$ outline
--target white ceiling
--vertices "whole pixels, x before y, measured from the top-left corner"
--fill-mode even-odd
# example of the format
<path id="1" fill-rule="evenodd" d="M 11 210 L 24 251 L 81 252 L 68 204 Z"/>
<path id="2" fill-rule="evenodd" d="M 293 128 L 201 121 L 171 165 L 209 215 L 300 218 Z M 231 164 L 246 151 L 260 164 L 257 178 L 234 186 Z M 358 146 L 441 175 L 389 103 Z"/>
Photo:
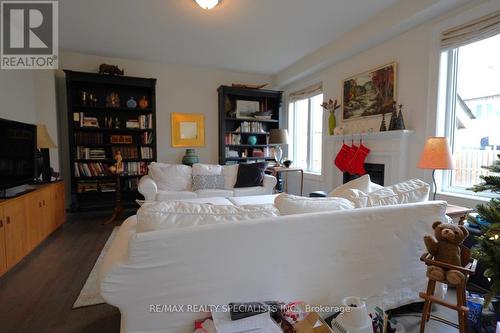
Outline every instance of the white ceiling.
<path id="1" fill-rule="evenodd" d="M 269 74 L 275 74 L 321 47 L 335 40 L 373 15 L 396 3 L 396 0 L 223 0 L 221 5 L 210 11 L 203 10 L 191 0 L 59 0 L 61 49 L 105 56 L 136 59 L 154 62 L 192 65 Z"/>

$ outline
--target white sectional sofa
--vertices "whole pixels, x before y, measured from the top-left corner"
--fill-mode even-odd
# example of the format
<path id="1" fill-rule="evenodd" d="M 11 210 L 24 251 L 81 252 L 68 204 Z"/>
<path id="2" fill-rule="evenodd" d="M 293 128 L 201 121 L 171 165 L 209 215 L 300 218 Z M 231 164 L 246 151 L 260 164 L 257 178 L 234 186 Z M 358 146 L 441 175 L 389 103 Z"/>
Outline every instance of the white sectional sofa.
<path id="1" fill-rule="evenodd" d="M 446 203 L 441 201 L 416 203 L 284 216 L 208 225 L 191 228 L 138 232 L 138 217 L 133 215 L 123 223 L 104 260 L 100 273 L 101 294 L 108 303 L 118 307 L 121 313 L 121 332 L 147 332 L 192 333 L 194 320 L 205 317 L 207 313 L 166 311 L 165 305 L 193 305 L 225 304 L 229 302 L 275 300 L 299 300 L 318 305 L 339 305 L 344 296 L 355 295 L 366 298 L 370 307 L 378 305 L 387 309 L 418 301 L 418 293 L 425 289 L 425 266 L 418 259 L 425 250 L 422 236 L 432 232 L 432 221 L 445 221 Z M 219 203 L 227 204 L 229 200 L 225 199 Z"/>
<path id="2" fill-rule="evenodd" d="M 138 187 L 139 192 L 144 196 L 147 201 L 162 201 L 214 197 L 236 197 L 272 194 L 277 182 L 275 177 L 268 175 L 264 175 L 262 186 L 234 188 L 238 172 L 238 165 L 229 165 L 225 166 L 204 164 L 195 164 L 192 168 L 184 165 L 157 163 L 152 163 L 148 175 L 141 178 Z M 224 179 L 224 184 L 223 188 L 202 189 L 193 190 L 192 185 L 192 179 L 193 175 L 221 175 Z"/>

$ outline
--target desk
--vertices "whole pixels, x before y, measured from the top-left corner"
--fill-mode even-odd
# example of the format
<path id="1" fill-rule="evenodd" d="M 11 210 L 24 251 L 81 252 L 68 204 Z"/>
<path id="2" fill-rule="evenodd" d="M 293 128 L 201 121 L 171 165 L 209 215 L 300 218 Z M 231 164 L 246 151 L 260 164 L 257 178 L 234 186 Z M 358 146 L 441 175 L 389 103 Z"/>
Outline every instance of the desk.
<path id="1" fill-rule="evenodd" d="M 273 176 L 277 177 L 279 173 L 285 173 L 285 192 L 288 192 L 288 181 L 287 173 L 290 172 L 299 172 L 301 177 L 300 180 L 301 183 L 300 188 L 300 193 L 301 197 L 303 195 L 303 191 L 304 173 L 302 168 L 294 167 L 288 167 L 290 168 L 279 166 L 273 166 L 275 167 L 270 167 L 267 169 Z"/>

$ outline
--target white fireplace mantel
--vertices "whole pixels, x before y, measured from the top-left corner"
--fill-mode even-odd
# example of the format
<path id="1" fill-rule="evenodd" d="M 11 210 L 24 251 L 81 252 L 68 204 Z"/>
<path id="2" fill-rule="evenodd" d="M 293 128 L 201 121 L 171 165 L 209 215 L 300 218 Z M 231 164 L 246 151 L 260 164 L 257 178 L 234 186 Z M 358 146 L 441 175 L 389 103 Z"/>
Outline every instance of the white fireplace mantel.
<path id="1" fill-rule="evenodd" d="M 385 185 L 391 185 L 406 180 L 408 173 L 408 161 L 409 139 L 414 132 L 413 130 L 401 130 L 397 131 L 391 131 L 371 133 L 340 135 L 329 136 L 327 140 L 331 158 L 334 159 L 344 143 L 350 145 L 353 141 L 357 146 L 361 139 L 364 145 L 371 150 L 365 162 L 368 163 L 383 164 L 385 167 L 384 173 Z M 343 181 L 343 175 L 337 168 L 333 176 L 333 180 L 332 188 L 341 185 Z"/>

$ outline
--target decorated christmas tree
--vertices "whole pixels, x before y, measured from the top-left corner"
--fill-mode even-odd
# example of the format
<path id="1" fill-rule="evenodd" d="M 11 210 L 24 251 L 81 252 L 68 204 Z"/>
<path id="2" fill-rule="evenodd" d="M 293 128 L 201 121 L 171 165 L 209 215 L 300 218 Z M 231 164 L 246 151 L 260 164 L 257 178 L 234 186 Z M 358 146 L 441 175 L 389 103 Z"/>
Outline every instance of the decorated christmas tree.
<path id="1" fill-rule="evenodd" d="M 476 258 L 485 269 L 484 275 L 491 283 L 490 293 L 486 297 L 487 303 L 500 292 L 500 198 L 494 198 L 489 203 L 476 206 L 477 216 L 469 216 L 469 222 L 480 227 L 482 235 L 477 237 L 477 244 L 472 250 L 473 257 Z M 475 192 L 490 191 L 496 194 L 500 194 L 500 154 L 497 159 L 491 166 L 484 166 L 483 168 L 488 170 L 493 174 L 481 176 L 483 182 L 471 188 Z"/>

